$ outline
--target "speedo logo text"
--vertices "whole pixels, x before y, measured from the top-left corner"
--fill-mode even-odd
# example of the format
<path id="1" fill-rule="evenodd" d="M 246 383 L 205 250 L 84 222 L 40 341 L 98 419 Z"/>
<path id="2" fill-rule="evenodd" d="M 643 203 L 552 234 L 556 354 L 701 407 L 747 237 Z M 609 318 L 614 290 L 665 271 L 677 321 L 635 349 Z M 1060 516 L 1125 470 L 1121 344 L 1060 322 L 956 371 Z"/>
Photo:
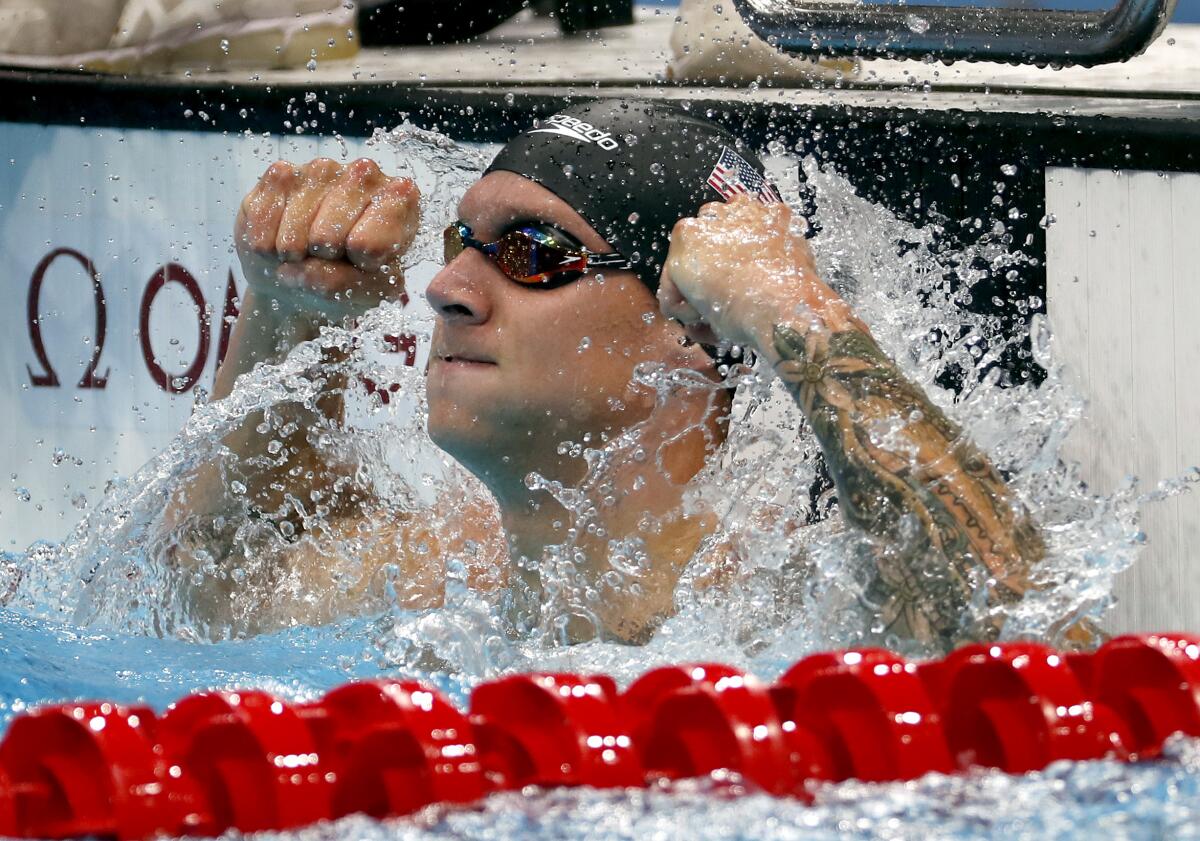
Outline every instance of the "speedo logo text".
<path id="1" fill-rule="evenodd" d="M 542 128 L 533 129 L 528 133 L 550 133 L 557 134 L 586 143 L 594 143 L 602 149 L 609 151 L 615 150 L 620 146 L 610 133 L 597 128 L 590 124 L 570 116 L 559 114 L 551 117 L 547 120 Z"/>

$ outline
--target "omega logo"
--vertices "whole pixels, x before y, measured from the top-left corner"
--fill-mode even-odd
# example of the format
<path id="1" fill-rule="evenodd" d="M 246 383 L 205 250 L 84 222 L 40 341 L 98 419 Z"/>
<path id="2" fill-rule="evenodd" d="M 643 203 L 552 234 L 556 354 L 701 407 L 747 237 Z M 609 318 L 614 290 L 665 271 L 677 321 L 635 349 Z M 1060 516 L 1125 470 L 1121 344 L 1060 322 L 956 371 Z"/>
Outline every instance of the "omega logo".
<path id="1" fill-rule="evenodd" d="M 157 268 L 146 283 L 139 305 L 137 340 L 145 369 L 158 388 L 172 395 L 187 393 L 198 384 L 208 363 L 212 349 L 212 315 L 200 284 L 188 269 L 174 261 Z M 75 249 L 60 247 L 52 250 L 37 264 L 30 279 L 27 302 L 27 328 L 36 363 L 26 365 L 30 385 L 41 388 L 60 388 L 62 383 L 50 360 L 41 325 L 43 287 L 48 269 L 59 259 L 69 259 L 78 263 L 90 278 L 95 317 L 92 335 L 92 356 L 81 378 L 74 386 L 79 389 L 105 389 L 112 371 L 106 367 L 101 374 L 100 367 L 108 335 L 108 308 L 102 281 L 93 261 Z M 191 362 L 183 372 L 175 373 L 165 370 L 151 343 L 150 322 L 156 300 L 167 284 L 179 284 L 191 299 L 197 319 L 198 345 Z M 219 368 L 228 351 L 233 325 L 239 315 L 239 299 L 233 273 L 230 269 L 225 285 L 217 338 L 215 368 Z M 384 336 L 389 352 L 404 354 L 403 364 L 412 367 L 416 361 L 417 337 L 407 334 Z M 399 390 L 399 385 L 381 385 L 364 378 L 363 385 L 385 405 L 392 394 Z M 402 295 L 401 304 L 408 305 L 408 295 Z"/>
<path id="2" fill-rule="evenodd" d="M 210 321 L 200 285 L 187 269 L 177 263 L 168 263 L 153 275 L 145 289 L 139 310 L 139 327 L 138 334 L 143 359 L 154 382 L 163 390 L 173 394 L 185 393 L 194 387 L 199 380 L 208 359 L 210 340 Z M 161 367 L 151 344 L 150 329 L 151 308 L 159 292 L 170 282 L 180 283 L 190 296 L 196 308 L 199 344 L 192 363 L 182 375 L 172 377 Z M 218 359 L 218 367 L 222 360 Z"/>
<path id="3" fill-rule="evenodd" d="M 41 372 L 36 374 L 31 366 L 26 366 L 32 385 L 39 387 L 57 387 L 61 384 L 49 360 L 42 334 L 40 322 L 40 306 L 41 294 L 46 272 L 54 261 L 60 257 L 70 257 L 81 264 L 92 280 L 92 290 L 96 315 L 93 356 L 77 386 L 81 389 L 103 389 L 107 382 L 108 373 L 98 376 L 97 369 L 103 350 L 107 326 L 107 308 L 103 289 L 94 263 L 78 251 L 68 248 L 57 248 L 46 255 L 37 265 L 30 281 L 27 303 L 27 320 L 30 338 Z"/>

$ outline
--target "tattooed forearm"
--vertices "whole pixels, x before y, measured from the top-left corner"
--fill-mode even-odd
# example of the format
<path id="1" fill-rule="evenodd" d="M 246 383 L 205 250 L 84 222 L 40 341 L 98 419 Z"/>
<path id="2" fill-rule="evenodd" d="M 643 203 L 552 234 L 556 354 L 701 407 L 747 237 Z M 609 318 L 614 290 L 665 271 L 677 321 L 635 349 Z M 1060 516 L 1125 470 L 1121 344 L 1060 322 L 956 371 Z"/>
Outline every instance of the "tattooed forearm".
<path id="1" fill-rule="evenodd" d="M 992 605 L 1014 601 L 1029 587 L 1029 569 L 1045 552 L 1038 530 L 989 461 L 916 386 L 907 380 L 866 331 L 851 327 L 839 333 L 815 326 L 802 332 L 785 325 L 776 325 L 773 338 L 777 372 L 790 389 L 813 426 L 838 489 L 841 510 L 849 522 L 879 539 L 876 577 L 866 596 L 880 605 L 890 631 L 923 640 L 949 642 L 989 630 L 963 627 L 971 601 Z"/>

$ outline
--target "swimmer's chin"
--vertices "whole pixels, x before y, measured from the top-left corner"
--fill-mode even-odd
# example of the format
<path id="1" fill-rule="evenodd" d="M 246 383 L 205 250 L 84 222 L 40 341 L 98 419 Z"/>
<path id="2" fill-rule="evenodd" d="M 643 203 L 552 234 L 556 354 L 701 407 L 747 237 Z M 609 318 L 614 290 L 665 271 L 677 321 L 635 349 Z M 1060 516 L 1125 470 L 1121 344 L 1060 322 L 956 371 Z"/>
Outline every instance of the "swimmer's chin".
<path id="1" fill-rule="evenodd" d="M 481 422 L 477 406 L 467 404 L 443 392 L 449 390 L 439 381 L 431 379 L 427 393 L 428 400 L 427 433 L 434 444 L 451 456 L 460 460 L 476 449 L 486 448 L 488 436 L 486 430 L 487 424 Z"/>

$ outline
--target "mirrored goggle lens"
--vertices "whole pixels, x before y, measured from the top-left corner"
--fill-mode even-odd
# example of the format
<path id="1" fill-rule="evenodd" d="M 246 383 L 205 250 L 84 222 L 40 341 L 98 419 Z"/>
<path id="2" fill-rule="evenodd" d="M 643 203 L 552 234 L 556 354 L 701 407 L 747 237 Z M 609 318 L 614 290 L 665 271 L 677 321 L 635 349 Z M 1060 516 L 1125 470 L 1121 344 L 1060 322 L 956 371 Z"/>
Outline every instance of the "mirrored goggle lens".
<path id="1" fill-rule="evenodd" d="M 534 233 L 525 231 L 513 231 L 497 242 L 498 249 L 497 260 L 505 274 L 518 282 L 531 285 L 552 282 L 566 282 L 574 279 L 587 268 L 587 256 L 580 252 L 554 243 Z"/>
<path id="2" fill-rule="evenodd" d="M 587 267 L 587 255 L 575 250 L 555 244 L 546 237 L 524 229 L 507 233 L 494 243 L 475 244 L 487 256 L 492 259 L 506 276 L 519 283 L 531 285 L 568 282 L 579 276 Z M 451 225 L 444 231 L 444 260 L 448 263 L 457 257 L 468 245 L 467 238 L 461 225 Z"/>

